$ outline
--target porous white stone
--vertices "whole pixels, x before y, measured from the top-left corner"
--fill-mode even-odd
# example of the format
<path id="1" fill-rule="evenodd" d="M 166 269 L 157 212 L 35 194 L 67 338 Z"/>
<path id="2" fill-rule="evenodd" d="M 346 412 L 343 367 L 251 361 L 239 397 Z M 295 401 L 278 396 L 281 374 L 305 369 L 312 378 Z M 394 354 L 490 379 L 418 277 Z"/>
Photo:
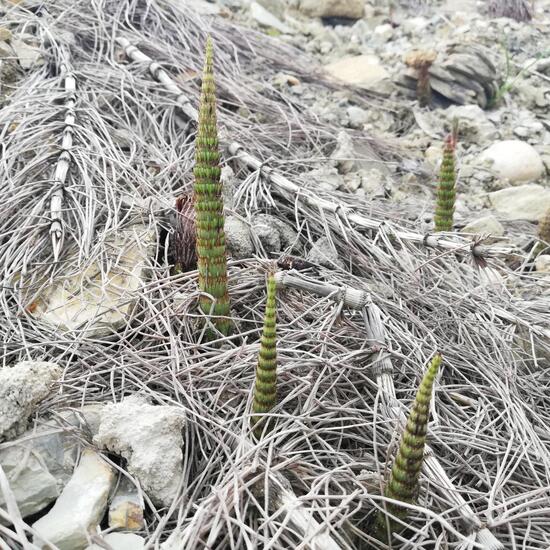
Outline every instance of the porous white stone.
<path id="1" fill-rule="evenodd" d="M 115 480 L 113 468 L 94 451 L 87 450 L 83 453 L 77 468 L 53 507 L 48 513 L 33 524 L 33 529 L 39 534 L 33 538 L 34 544 L 45 550 L 50 548 L 49 543 L 54 543 L 59 550 L 82 550 L 88 546 L 86 533 L 93 532 L 98 526 L 106 510 L 108 496 Z"/>
<path id="2" fill-rule="evenodd" d="M 546 273 L 550 273 L 550 255 L 546 254 L 540 254 L 536 259 L 535 264 L 536 270 L 537 272 Z"/>
<path id="3" fill-rule="evenodd" d="M 171 406 L 157 406 L 149 404 L 144 396 L 136 394 L 126 398 L 120 403 L 106 405 L 102 411 L 99 432 L 93 439 L 97 445 L 121 456 L 126 459 L 128 472 L 138 479 L 142 487 L 156 504 L 163 506 L 169 506 L 176 495 L 179 481 L 182 471 L 182 455 L 184 417 L 181 409 Z"/>
<path id="4" fill-rule="evenodd" d="M 544 165 L 538 152 L 529 144 L 523 141 L 517 140 L 506 140 L 494 143 L 479 156 L 479 161 L 490 166 L 491 169 L 499 178 L 508 180 L 511 183 L 517 183 L 535 181 L 543 175 L 544 171 Z"/>
<path id="5" fill-rule="evenodd" d="M 537 184 L 527 184 L 519 186 L 511 187 L 489 193 L 489 199 L 492 206 L 498 213 L 510 220 L 519 220 L 538 221 L 550 207 L 550 188 L 545 188 Z"/>
<path id="6" fill-rule="evenodd" d="M 48 396 L 51 391 L 53 383 L 58 380 L 61 375 L 61 369 L 54 363 L 34 361 L 23 361 L 12 367 L 6 367 L 0 370 L 0 441 L 14 437 L 23 432 L 26 428 L 28 420 L 38 402 Z"/>

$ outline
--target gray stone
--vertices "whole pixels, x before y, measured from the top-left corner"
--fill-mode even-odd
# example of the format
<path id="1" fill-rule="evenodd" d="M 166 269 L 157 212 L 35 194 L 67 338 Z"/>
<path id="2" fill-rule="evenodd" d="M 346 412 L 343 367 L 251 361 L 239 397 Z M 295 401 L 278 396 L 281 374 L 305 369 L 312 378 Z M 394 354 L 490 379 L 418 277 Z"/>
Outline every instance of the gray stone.
<path id="1" fill-rule="evenodd" d="M 291 28 L 280 20 L 263 6 L 256 2 L 252 2 L 250 9 L 251 16 L 261 25 L 268 28 L 273 28 L 284 34 L 289 34 L 293 32 Z"/>
<path id="2" fill-rule="evenodd" d="M 138 535 L 131 533 L 110 533 L 103 536 L 102 541 L 108 544 L 110 549 L 115 550 L 142 550 L 145 546 L 145 539 Z M 106 546 L 101 546 L 94 544 L 87 547 L 87 550 L 104 550 Z"/>
<path id="3" fill-rule="evenodd" d="M 312 17 L 342 17 L 346 18 L 359 19 L 363 17 L 365 12 L 365 4 L 364 0 L 300 0 L 299 9 L 303 13 Z"/>
<path id="4" fill-rule="evenodd" d="M 357 129 L 362 129 L 364 125 L 368 122 L 369 116 L 367 112 L 363 109 L 359 107 L 355 106 L 350 106 L 347 110 L 347 114 L 349 119 L 349 123 L 350 127 Z"/>
<path id="5" fill-rule="evenodd" d="M 308 253 L 306 259 L 310 262 L 334 269 L 336 266 L 343 267 L 343 263 L 340 259 L 338 253 L 331 242 L 327 237 L 320 237 L 314 244 Z"/>
<path id="6" fill-rule="evenodd" d="M 235 216 L 227 216 L 225 222 L 225 230 L 226 244 L 228 249 L 229 255 L 235 259 L 243 259 L 252 257 L 255 252 L 254 246 L 249 225 Z"/>
<path id="7" fill-rule="evenodd" d="M 511 220 L 519 220 L 538 221 L 550 207 L 550 189 L 537 184 L 527 184 L 519 186 L 510 187 L 497 191 L 488 194 L 492 206 L 498 213 Z"/>
<path id="8" fill-rule="evenodd" d="M 263 247 L 266 252 L 278 252 L 282 249 L 294 246 L 297 241 L 297 235 L 291 226 L 280 219 L 274 216 L 267 214 L 257 214 L 254 218 L 252 224 L 252 230 L 254 235 L 258 237 Z"/>
<path id="9" fill-rule="evenodd" d="M 389 73 L 380 63 L 380 59 L 373 55 L 365 54 L 363 55 L 345 57 L 325 66 L 325 69 L 329 75 L 343 83 L 367 89 L 376 89 L 381 82 L 389 78 Z"/>
<path id="10" fill-rule="evenodd" d="M 139 292 L 143 286 L 149 265 L 149 258 L 153 256 L 156 233 L 154 229 L 141 225 L 136 225 L 108 236 L 105 243 L 105 254 L 101 261 L 94 261 L 75 275 L 59 276 L 60 282 L 56 283 L 35 302 L 34 316 L 39 319 L 63 331 L 83 333 L 89 338 L 111 335 L 125 325 L 132 314 L 139 298 Z"/>
<path id="11" fill-rule="evenodd" d="M 26 428 L 29 417 L 38 403 L 50 394 L 53 383 L 57 381 L 61 375 L 61 370 L 55 363 L 28 361 L 23 361 L 12 367 L 6 367 L 0 370 L 0 441 L 14 437 L 22 433 Z"/>
<path id="12" fill-rule="evenodd" d="M 322 167 L 311 171 L 304 175 L 304 181 L 313 183 L 315 187 L 330 192 L 335 191 L 344 185 L 344 180 L 342 176 L 335 167 Z"/>
<path id="13" fill-rule="evenodd" d="M 56 545 L 59 550 L 83 550 L 88 546 L 87 539 L 87 533 L 97 528 L 105 512 L 108 496 L 115 480 L 114 470 L 95 452 L 86 449 L 82 455 L 80 462 L 73 475 L 51 510 L 44 516 L 34 523 L 33 527 L 37 534 L 33 539 L 34 544 L 45 550 L 51 547 L 48 542 Z"/>
<path id="14" fill-rule="evenodd" d="M 183 446 L 182 430 L 184 425 L 184 416 L 181 409 L 171 406 L 157 406 L 149 404 L 144 396 L 136 394 L 126 398 L 122 402 L 106 405 L 102 411 L 99 433 L 94 437 L 94 443 L 126 459 L 128 472 L 136 477 L 153 502 L 162 506 L 169 506 L 176 496 L 180 477 L 182 472 Z"/>
<path id="15" fill-rule="evenodd" d="M 487 215 L 476 219 L 468 223 L 462 230 L 463 233 L 483 235 L 490 235 L 496 237 L 504 235 L 505 230 L 503 225 L 499 222 L 495 216 L 491 215 Z"/>
<path id="16" fill-rule="evenodd" d="M 517 140 L 505 140 L 493 144 L 479 156 L 480 163 L 487 163 L 499 178 L 508 180 L 511 183 L 534 181 L 541 177 L 544 172 L 544 166 L 540 156 L 534 148 L 529 144 L 523 141 Z"/>

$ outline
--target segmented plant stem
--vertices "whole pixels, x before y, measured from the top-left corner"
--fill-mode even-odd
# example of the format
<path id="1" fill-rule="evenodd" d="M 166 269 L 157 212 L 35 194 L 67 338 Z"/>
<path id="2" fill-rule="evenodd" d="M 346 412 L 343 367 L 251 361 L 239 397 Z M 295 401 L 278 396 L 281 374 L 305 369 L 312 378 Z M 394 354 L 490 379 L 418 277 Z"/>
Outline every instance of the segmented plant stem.
<path id="1" fill-rule="evenodd" d="M 277 397 L 277 361 L 276 338 L 276 284 L 274 276 L 270 275 L 267 286 L 267 297 L 263 331 L 261 339 L 256 374 L 253 405 L 253 411 L 254 415 L 251 422 L 254 429 L 254 435 L 260 439 L 265 423 L 261 421 L 262 417 L 256 414 L 269 412 L 276 405 Z"/>
<path id="2" fill-rule="evenodd" d="M 453 220 L 456 196 L 456 191 L 455 187 L 456 183 L 455 151 L 456 147 L 456 129 L 446 138 L 443 152 L 443 156 L 437 191 L 435 218 L 435 231 L 451 231 L 453 226 Z"/>
<path id="3" fill-rule="evenodd" d="M 431 397 L 434 381 L 441 363 L 441 354 L 436 354 L 431 362 L 422 380 L 406 425 L 384 494 L 388 498 L 408 503 L 413 503 L 418 489 L 418 482 L 423 463 Z M 375 518 L 375 535 L 380 541 L 388 543 L 390 538 L 389 534 L 401 530 L 400 523 L 380 511 Z M 405 519 L 407 515 L 407 509 L 395 504 L 387 503 L 386 508 L 388 513 L 401 519 Z"/>
<path id="4" fill-rule="evenodd" d="M 220 160 L 217 127 L 215 85 L 213 73 L 213 45 L 209 36 L 206 46 L 206 51 L 199 110 L 198 130 L 196 140 L 196 160 L 194 169 L 195 183 L 195 203 L 198 265 L 200 290 L 212 296 L 215 300 L 213 310 L 211 299 L 205 295 L 201 297 L 200 304 L 202 311 L 207 314 L 211 312 L 216 316 L 215 325 L 222 334 L 228 334 L 231 322 L 228 318 L 230 312 L 227 285 L 227 265 L 224 226 L 224 220 Z"/>

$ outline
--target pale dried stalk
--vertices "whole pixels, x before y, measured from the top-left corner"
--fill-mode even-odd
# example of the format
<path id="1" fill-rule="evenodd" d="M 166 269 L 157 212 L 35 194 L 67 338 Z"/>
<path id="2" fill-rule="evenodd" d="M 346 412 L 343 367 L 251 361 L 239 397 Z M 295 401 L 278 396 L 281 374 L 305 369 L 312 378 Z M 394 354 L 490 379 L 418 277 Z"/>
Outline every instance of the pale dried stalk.
<path id="1" fill-rule="evenodd" d="M 287 178 L 268 167 L 260 160 L 246 151 L 240 143 L 230 141 L 222 129 L 219 136 L 231 155 L 252 170 L 262 170 L 262 175 L 280 191 L 287 192 L 303 200 L 310 205 L 333 214 L 341 219 L 344 224 L 354 224 L 362 229 L 378 230 L 383 223 L 355 213 L 352 209 L 340 203 L 321 198 L 313 193 L 298 186 Z M 415 243 L 427 247 L 450 251 L 461 254 L 472 254 L 477 257 L 493 257 L 512 254 L 514 249 L 503 247 L 491 247 L 480 244 L 478 242 L 456 237 L 456 240 L 450 240 L 438 235 L 422 234 L 406 230 L 397 230 L 393 232 L 398 239 Z M 193 121 L 198 121 L 198 113 L 191 105 L 188 97 L 183 94 L 176 83 L 161 66 L 130 43 L 127 39 L 119 37 L 115 40 L 122 47 L 129 58 L 137 62 L 149 63 L 148 70 L 154 78 L 164 85 L 166 90 L 177 95 L 176 100 L 188 118 Z"/>
<path id="2" fill-rule="evenodd" d="M 64 80 L 64 84 L 66 95 L 65 103 L 66 113 L 64 123 L 65 121 L 61 146 L 61 152 L 57 162 L 53 179 L 54 188 L 51 194 L 50 211 L 51 222 L 50 229 L 54 259 L 58 261 L 63 243 L 64 229 L 63 230 L 62 212 L 64 192 L 64 187 L 70 164 L 70 153 L 73 143 L 73 127 L 75 123 L 76 81 L 71 71 L 67 61 L 60 66 L 60 72 Z"/>

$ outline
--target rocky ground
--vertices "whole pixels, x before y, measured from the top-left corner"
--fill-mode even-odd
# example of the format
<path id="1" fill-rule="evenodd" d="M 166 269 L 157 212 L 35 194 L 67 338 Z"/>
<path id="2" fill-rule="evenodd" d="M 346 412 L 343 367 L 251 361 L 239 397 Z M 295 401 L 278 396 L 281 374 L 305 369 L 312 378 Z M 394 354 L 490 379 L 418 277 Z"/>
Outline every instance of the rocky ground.
<path id="1" fill-rule="evenodd" d="M 334 194 L 353 206 L 354 201 L 375 199 L 399 214 L 406 225 L 421 234 L 432 232 L 436 185 L 445 137 L 458 120 L 458 194 L 454 229 L 483 243 L 510 246 L 518 253 L 507 258 L 507 272 L 501 283 L 508 293 L 526 300 L 550 300 L 550 258 L 537 238 L 539 223 L 550 207 L 550 0 L 535 0 L 532 21 L 519 22 L 506 17 L 490 18 L 484 2 L 466 1 L 377 2 L 358 0 L 178 0 L 206 18 L 222 19 L 257 31 L 308 54 L 317 78 L 306 79 L 303 72 L 275 66 L 255 72 L 253 64 L 242 69 L 259 88 L 334 132 L 326 159 L 301 174 L 305 189 Z M 192 459 L 183 452 L 193 438 L 185 430 L 191 405 L 182 406 L 155 372 L 143 385 L 138 372 L 124 370 L 125 361 L 141 360 L 139 344 L 125 355 L 120 351 L 128 343 L 108 345 L 90 360 L 91 348 L 76 352 L 67 338 L 60 361 L 22 361 L 0 371 L 0 525 L 15 525 L 8 548 L 49 548 L 46 538 L 63 550 L 110 548 L 116 550 L 145 548 L 147 540 L 163 541 L 163 550 L 182 549 L 177 529 L 165 528 L 184 482 L 191 487 L 200 476 L 200 464 L 190 467 L 195 478 L 182 480 L 181 471 Z M 29 303 L 25 310 L 46 325 L 87 338 L 86 344 L 125 329 L 137 303 L 133 296 L 150 274 L 145 267 L 158 234 L 149 227 L 132 227 L 105 238 L 101 245 L 115 253 L 91 264 L 87 272 L 52 281 L 47 291 Z M 241 260 L 293 248 L 299 236 L 289 214 L 284 221 L 262 211 L 243 222 L 246 211 L 229 208 L 226 228 L 232 259 Z M 47 62 L 34 33 L 12 36 L 9 22 L 0 26 L 0 108 L 9 104 L 14 85 L 28 70 L 42 68 Z M 344 271 L 348 261 L 327 236 L 318 238 L 302 255 L 313 264 Z M 429 58 L 431 97 L 427 106 L 420 106 L 417 95 L 418 70 L 411 56 L 416 51 Z M 359 160 L 365 144 L 356 138 L 363 134 L 392 152 L 392 159 Z M 74 393 L 70 408 L 56 410 L 50 388 L 61 381 Z M 135 387 L 155 387 L 155 404 L 140 395 L 125 395 L 126 375 Z M 175 352 L 166 344 L 166 363 L 189 361 L 195 345 Z M 233 206 L 235 172 L 227 165 L 222 173 L 228 189 L 226 205 Z M 112 136 L 121 150 L 132 150 L 132 140 L 120 129 Z M 248 123 L 263 115 L 240 105 L 235 114 Z M 107 376 L 90 384 L 91 398 L 79 388 L 89 386 L 88 371 L 99 375 L 104 367 Z M 49 397 L 53 408 L 41 407 L 42 424 L 30 428 L 34 413 Z M 189 303 L 183 291 L 175 296 L 179 316 Z M 120 352 L 123 360 L 111 373 L 104 363 Z M 19 126 L 16 120 L 1 130 L 7 139 Z M 145 350 L 143 364 L 157 361 L 156 351 Z M 214 351 L 199 361 L 219 367 Z M 66 374 L 81 360 L 86 373 Z M 404 288 L 379 291 L 394 299 Z M 111 302 L 94 310 L 89 304 L 101 302 L 106 294 Z M 225 351 L 240 365 L 239 349 Z M 169 338 L 158 328 L 150 340 Z M 196 492 L 208 501 L 207 483 Z M 257 289 L 263 281 L 258 275 L 250 285 Z M 143 332 L 155 323 L 156 314 L 152 314 Z M 41 353 L 48 348 L 48 341 L 36 345 Z M 23 534 L 23 520 L 34 529 Z M 109 275 L 98 285 L 102 268 Z M 94 534 L 99 525 L 105 528 L 101 537 Z M 128 480 L 129 475 L 138 480 L 140 489 Z M 194 517 L 187 509 L 181 518 Z M 26 350 L 24 337 L 17 345 Z M 154 166 L 151 177 L 162 171 Z M 164 509 L 165 516 L 150 512 Z M 245 306 L 256 315 L 256 306 Z"/>

